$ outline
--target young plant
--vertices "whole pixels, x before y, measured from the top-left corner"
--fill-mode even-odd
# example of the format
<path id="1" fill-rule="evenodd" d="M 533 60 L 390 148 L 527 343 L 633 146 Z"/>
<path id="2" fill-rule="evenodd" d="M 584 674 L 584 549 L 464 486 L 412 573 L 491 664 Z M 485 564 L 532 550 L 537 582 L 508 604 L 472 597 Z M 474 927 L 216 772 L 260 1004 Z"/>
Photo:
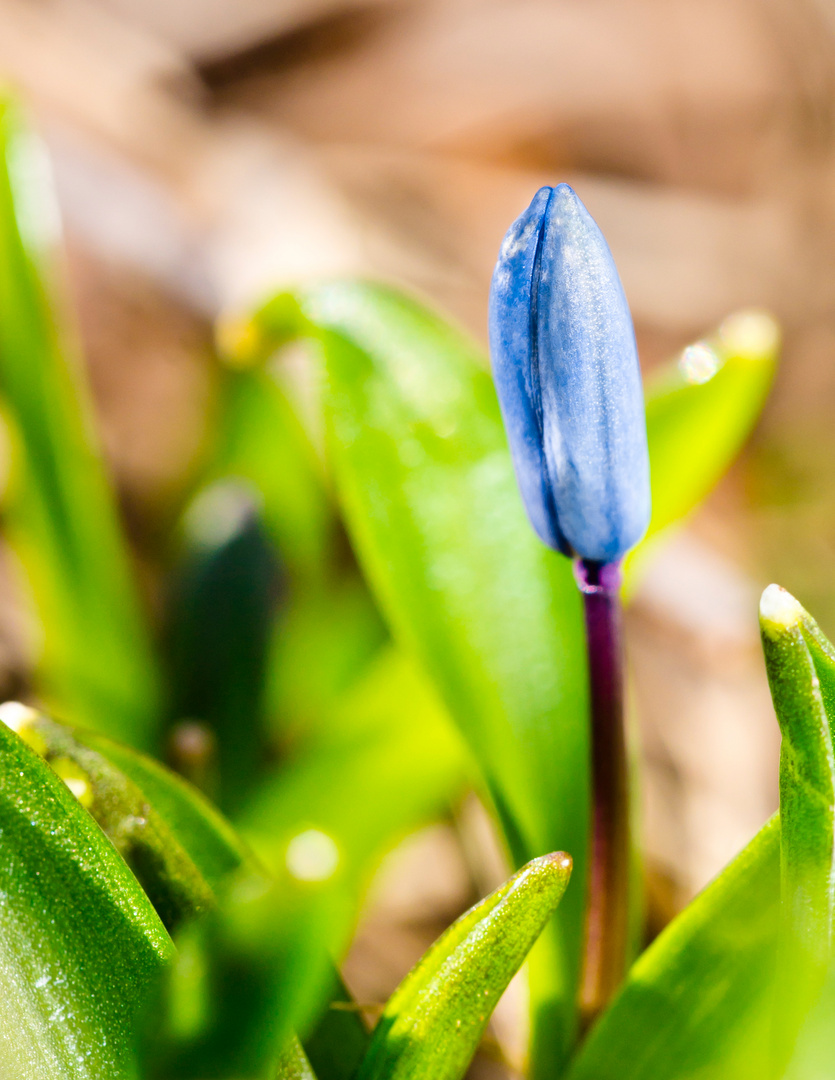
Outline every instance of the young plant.
<path id="1" fill-rule="evenodd" d="M 4 192 L 0 208 L 0 388 L 25 489 L 9 493 L 9 528 L 48 634 L 31 690 L 71 710 L 79 729 L 17 704 L 3 706 L 0 750 L 0 1075 L 29 1080 L 456 1080 L 464 1074 L 500 994 L 528 954 L 532 1038 L 527 1072 L 538 1080 L 816 1079 L 833 1072 L 832 874 L 835 821 L 835 651 L 795 600 L 771 586 L 760 609 L 767 669 L 783 738 L 780 814 L 629 968 L 628 808 L 619 629 L 619 568 L 634 582 L 648 547 L 706 496 L 751 430 L 773 376 L 777 338 L 772 320 L 757 312 L 734 316 L 647 386 L 645 428 L 631 320 L 605 240 L 569 188 L 543 189 L 509 233 L 498 262 L 491 304 L 491 344 L 500 404 L 480 350 L 420 304 L 386 288 L 348 280 L 280 294 L 219 331 L 228 367 L 219 378 L 219 432 L 184 510 L 176 567 L 167 567 L 170 638 L 155 646 L 136 598 L 107 476 L 88 430 L 80 372 L 69 382 L 44 262 L 30 243 L 37 204 L 23 194 L 16 114 L 0 126 Z M 516 874 L 452 925 L 400 985 L 369 1034 L 332 966 L 345 952 L 365 888 L 382 854 L 416 826 L 445 814 L 470 783 L 492 810 Z M 164 717 L 166 700 L 176 736 L 188 728 L 218 753 L 197 779 L 215 788 L 236 819 L 231 825 L 198 792 L 159 764 L 101 733 L 147 742 Z M 317 425 L 271 359 L 292 338 L 306 342 L 320 373 Z"/>

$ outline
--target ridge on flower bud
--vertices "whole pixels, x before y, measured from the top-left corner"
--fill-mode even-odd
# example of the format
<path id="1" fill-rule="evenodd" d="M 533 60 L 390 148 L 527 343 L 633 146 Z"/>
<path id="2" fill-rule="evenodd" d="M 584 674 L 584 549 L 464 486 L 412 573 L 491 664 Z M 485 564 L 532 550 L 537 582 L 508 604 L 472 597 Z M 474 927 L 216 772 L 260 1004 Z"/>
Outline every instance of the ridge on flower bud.
<path id="1" fill-rule="evenodd" d="M 491 285 L 489 327 L 493 371 L 523 502 L 535 531 L 547 545 L 592 562 L 617 561 L 645 534 L 650 514 L 649 467 L 641 380 L 631 316 L 615 265 L 603 235 L 571 187 L 540 188 L 527 210 L 513 223 L 502 245 Z"/>

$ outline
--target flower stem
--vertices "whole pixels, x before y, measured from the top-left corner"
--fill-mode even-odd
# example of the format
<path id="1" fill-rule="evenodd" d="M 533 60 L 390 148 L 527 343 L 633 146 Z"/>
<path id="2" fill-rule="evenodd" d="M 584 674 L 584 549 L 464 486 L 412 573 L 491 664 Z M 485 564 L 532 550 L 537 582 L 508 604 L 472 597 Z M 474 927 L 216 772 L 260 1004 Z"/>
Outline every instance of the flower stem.
<path id="1" fill-rule="evenodd" d="M 591 766 L 592 790 L 591 843 L 586 929 L 580 1004 L 584 1027 L 588 1026 L 613 996 L 624 975 L 627 955 L 630 845 L 628 776 L 625 735 L 619 563 L 604 564 L 578 560 L 574 572 L 583 595 L 588 651 L 591 716 Z"/>

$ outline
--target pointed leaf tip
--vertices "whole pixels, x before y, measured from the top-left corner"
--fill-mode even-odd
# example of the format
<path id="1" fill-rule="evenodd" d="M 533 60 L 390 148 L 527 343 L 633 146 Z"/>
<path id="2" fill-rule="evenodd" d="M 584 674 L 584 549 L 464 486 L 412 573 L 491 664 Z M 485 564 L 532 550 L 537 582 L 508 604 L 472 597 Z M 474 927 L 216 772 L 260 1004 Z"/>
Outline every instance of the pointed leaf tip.
<path id="1" fill-rule="evenodd" d="M 556 908 L 567 886 L 573 864 L 570 856 L 561 851 L 533 859 L 492 894 L 465 913 L 433 945 L 392 995 L 376 1028 L 357 1080 L 458 1080 L 464 1074 L 498 1000 Z"/>
<path id="2" fill-rule="evenodd" d="M 801 622 L 804 618 L 805 612 L 801 605 L 787 590 L 776 584 L 771 584 L 764 590 L 760 602 L 760 623 L 763 631 L 774 637 L 778 637 Z"/>

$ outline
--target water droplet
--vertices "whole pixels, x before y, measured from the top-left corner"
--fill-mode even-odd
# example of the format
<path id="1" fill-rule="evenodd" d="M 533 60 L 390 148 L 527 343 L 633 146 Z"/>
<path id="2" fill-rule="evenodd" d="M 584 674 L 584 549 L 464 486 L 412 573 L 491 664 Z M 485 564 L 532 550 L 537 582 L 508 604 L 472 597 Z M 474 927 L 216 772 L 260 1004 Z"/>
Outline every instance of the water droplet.
<path id="1" fill-rule="evenodd" d="M 707 344 L 703 342 L 699 342 L 684 349 L 679 361 L 679 367 L 688 382 L 692 384 L 700 384 L 708 382 L 717 372 L 721 365 L 721 360 L 715 351 Z"/>

